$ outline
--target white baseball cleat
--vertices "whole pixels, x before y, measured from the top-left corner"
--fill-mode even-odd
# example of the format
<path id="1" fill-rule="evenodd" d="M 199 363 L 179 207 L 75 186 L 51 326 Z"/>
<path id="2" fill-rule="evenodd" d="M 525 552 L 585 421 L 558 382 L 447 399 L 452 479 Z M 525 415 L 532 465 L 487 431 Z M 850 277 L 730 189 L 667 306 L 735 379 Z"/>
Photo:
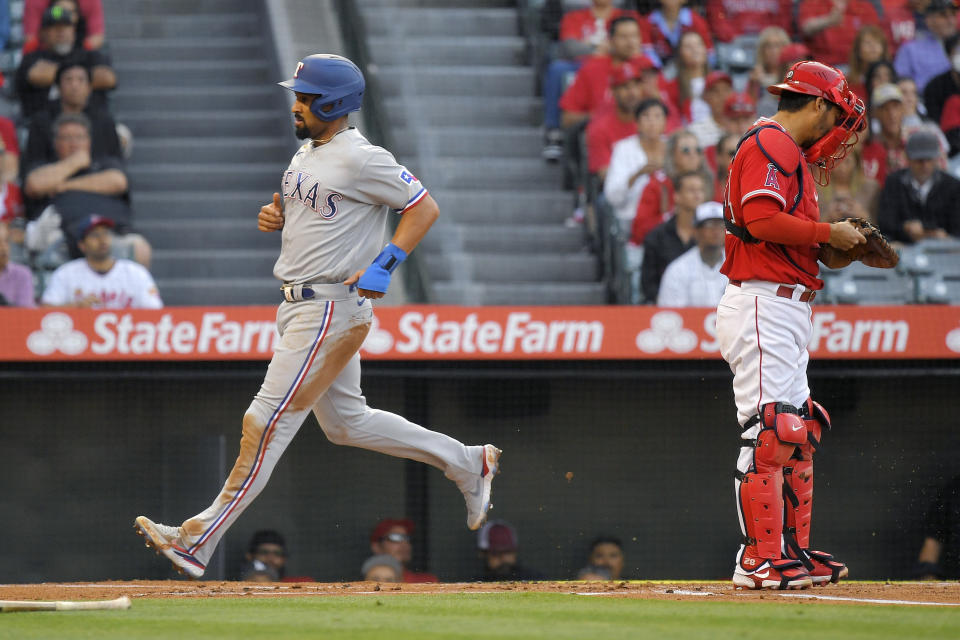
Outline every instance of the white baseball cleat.
<path id="1" fill-rule="evenodd" d="M 194 579 L 200 578 L 204 574 L 205 566 L 186 551 L 180 540 L 180 528 L 155 523 L 145 516 L 138 516 L 135 521 L 135 530 L 137 534 L 143 537 L 148 548 L 153 548 L 158 554 L 162 554 L 170 560 L 178 572 Z"/>
<path id="2" fill-rule="evenodd" d="M 754 589 L 776 589 L 780 590 L 793 589 L 805 589 L 811 587 L 813 583 L 811 577 L 805 570 L 801 562 L 797 560 L 787 559 L 766 560 L 755 570 L 745 570 L 738 563 L 732 579 L 735 586 L 739 588 Z"/>
<path id="3" fill-rule="evenodd" d="M 483 456 L 481 473 L 464 484 L 459 485 L 467 506 L 467 525 L 470 530 L 477 530 L 483 525 L 487 517 L 487 513 L 492 506 L 490 502 L 491 498 L 493 477 L 499 472 L 499 461 L 502 451 L 493 445 L 487 444 L 482 447 L 482 456 Z"/>

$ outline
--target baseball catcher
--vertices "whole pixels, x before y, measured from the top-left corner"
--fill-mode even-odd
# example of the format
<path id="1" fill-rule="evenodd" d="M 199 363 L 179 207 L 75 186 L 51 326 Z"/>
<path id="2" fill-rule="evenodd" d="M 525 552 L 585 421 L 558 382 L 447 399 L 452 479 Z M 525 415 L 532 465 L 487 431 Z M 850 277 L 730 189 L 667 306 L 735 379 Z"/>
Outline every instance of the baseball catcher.
<path id="1" fill-rule="evenodd" d="M 736 556 L 733 582 L 737 587 L 752 589 L 799 589 L 836 582 L 849 574 L 847 566 L 827 553 L 810 548 L 813 499 L 813 459 L 831 422 L 827 411 L 811 397 L 806 372 L 811 331 L 810 303 L 822 287 L 818 260 L 836 269 L 858 259 L 872 266 L 894 266 L 897 256 L 873 226 L 851 219 L 830 223 L 821 222 L 815 184 L 827 184 L 831 170 L 846 154 L 866 125 L 864 103 L 850 90 L 841 71 L 818 62 L 804 61 L 792 65 L 782 83 L 767 88 L 780 99 L 776 115 L 758 120 L 738 143 L 724 195 L 725 260 L 721 270 L 730 280 L 717 311 L 717 332 L 722 354 L 734 374 L 733 387 L 741 434 L 734 489 L 743 539 Z"/>

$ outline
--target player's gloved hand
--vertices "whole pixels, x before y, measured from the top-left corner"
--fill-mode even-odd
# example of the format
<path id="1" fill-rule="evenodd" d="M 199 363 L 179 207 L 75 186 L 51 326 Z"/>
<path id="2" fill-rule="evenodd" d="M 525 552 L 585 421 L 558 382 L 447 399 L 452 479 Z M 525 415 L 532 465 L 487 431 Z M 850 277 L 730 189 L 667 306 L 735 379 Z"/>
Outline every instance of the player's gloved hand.
<path id="1" fill-rule="evenodd" d="M 390 282 L 391 274 L 407 257 L 407 253 L 392 243 L 389 243 L 355 282 L 355 286 L 364 297 L 378 298 L 385 294 Z M 353 284 L 350 278 L 345 284 Z"/>

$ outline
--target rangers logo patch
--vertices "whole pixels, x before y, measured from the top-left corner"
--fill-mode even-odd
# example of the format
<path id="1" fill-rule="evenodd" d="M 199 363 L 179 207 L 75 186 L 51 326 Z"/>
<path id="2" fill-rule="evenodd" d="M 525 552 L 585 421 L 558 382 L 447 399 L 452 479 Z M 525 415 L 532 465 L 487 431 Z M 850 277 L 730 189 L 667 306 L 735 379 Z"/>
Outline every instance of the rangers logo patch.
<path id="1" fill-rule="evenodd" d="M 414 182 L 418 182 L 418 179 L 412 174 L 405 170 L 403 170 L 399 176 L 402 181 L 409 185 Z"/>
<path id="2" fill-rule="evenodd" d="M 764 183 L 764 187 L 771 187 L 779 191 L 781 188 L 778 182 L 777 175 L 778 171 L 776 167 L 773 163 L 768 163 L 767 167 L 768 167 L 766 178 Z"/>

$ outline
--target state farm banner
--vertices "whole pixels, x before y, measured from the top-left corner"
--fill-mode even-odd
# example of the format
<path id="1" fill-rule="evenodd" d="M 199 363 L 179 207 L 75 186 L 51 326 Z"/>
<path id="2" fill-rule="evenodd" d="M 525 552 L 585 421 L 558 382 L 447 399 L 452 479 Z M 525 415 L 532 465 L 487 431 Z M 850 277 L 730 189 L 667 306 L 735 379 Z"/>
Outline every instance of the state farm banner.
<path id="1" fill-rule="evenodd" d="M 374 323 L 361 351 L 364 358 L 386 360 L 436 360 L 719 359 L 715 327 L 716 314 L 714 309 L 667 309 L 645 306 L 531 307 L 472 307 L 419 305 L 377 308 Z M 158 310 L 0 309 L 0 361 L 185 360 L 246 360 L 269 359 L 276 341 L 275 306 L 244 307 L 174 307 Z M 815 358 L 846 359 L 901 359 L 960 358 L 960 307 L 930 305 L 881 307 L 814 306 L 811 352 Z"/>

